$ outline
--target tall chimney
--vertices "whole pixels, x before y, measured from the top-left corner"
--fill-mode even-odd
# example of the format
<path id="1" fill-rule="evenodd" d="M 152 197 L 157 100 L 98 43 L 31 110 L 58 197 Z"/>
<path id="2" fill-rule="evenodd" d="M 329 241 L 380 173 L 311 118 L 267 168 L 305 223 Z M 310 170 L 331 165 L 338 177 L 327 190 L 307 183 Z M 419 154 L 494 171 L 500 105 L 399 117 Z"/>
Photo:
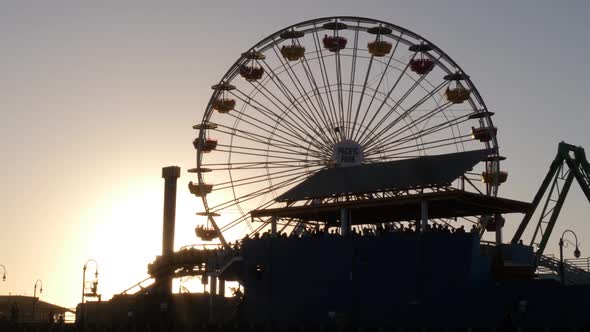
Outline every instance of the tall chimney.
<path id="1" fill-rule="evenodd" d="M 170 166 L 162 168 L 162 176 L 165 180 L 164 196 L 163 217 L 162 249 L 162 256 L 165 257 L 169 256 L 173 253 L 174 249 L 175 220 L 176 204 L 177 180 L 180 176 L 180 167 L 174 166 Z M 162 290 L 169 294 L 172 292 L 172 277 L 166 277 L 163 281 L 162 286 Z"/>

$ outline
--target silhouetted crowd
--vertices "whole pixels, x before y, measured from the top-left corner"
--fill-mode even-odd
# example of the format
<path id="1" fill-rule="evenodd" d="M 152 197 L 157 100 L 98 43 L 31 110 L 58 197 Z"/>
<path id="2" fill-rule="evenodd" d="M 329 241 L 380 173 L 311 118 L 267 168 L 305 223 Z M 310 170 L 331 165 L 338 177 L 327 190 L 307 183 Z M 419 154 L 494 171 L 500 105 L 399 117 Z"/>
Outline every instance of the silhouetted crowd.
<path id="1" fill-rule="evenodd" d="M 383 236 L 392 233 L 415 233 L 419 232 L 419 228 L 412 224 L 405 225 L 400 223 L 396 228 L 390 225 L 378 225 L 375 227 L 367 227 L 353 226 L 347 236 L 358 237 Z M 288 234 L 285 232 L 279 232 L 276 237 L 283 238 L 316 238 L 337 237 L 341 236 L 338 229 L 334 228 L 329 229 L 325 227 L 317 227 L 307 227 L 297 228 Z M 457 233 L 466 233 L 466 228 L 462 225 L 457 228 L 452 227 L 446 224 L 427 224 L 423 232 L 444 233 L 452 234 Z M 262 239 L 271 237 L 271 232 L 268 230 L 262 233 L 257 232 L 250 236 L 243 239 Z M 476 233 L 480 230 L 476 225 L 472 225 L 470 232 Z"/>

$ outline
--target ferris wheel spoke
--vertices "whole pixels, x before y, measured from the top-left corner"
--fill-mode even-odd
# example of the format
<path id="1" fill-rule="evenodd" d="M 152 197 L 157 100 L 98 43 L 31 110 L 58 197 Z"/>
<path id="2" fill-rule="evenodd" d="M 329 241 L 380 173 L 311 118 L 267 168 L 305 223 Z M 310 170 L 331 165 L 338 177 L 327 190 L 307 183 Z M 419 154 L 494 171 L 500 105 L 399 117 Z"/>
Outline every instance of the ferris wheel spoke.
<path id="1" fill-rule="evenodd" d="M 406 73 L 409 66 L 409 61 L 400 74 L 398 78 L 383 100 L 376 112 L 374 113 L 369 122 L 365 127 L 362 133 L 359 134 L 359 140 L 362 142 L 359 144 L 363 145 L 386 120 L 393 114 L 398 114 L 397 110 L 400 106 L 412 93 L 419 85 L 424 76 L 414 82 L 410 87 L 394 104 L 387 112 L 370 131 L 368 135 L 365 136 L 370 127 L 373 123 L 377 116 L 383 108 L 387 101 L 390 97 L 397 87 L 399 83 Z M 429 97 L 424 97 L 425 102 Z M 363 120 L 361 123 L 364 123 L 364 117 Z"/>
<path id="2" fill-rule="evenodd" d="M 211 130 L 213 131 L 229 135 L 233 137 L 242 139 L 247 140 L 259 144 L 263 146 L 269 146 L 273 147 L 278 148 L 284 151 L 288 151 L 295 154 L 301 153 L 301 150 L 293 150 L 292 148 L 299 149 L 307 149 L 300 145 L 295 145 L 289 142 L 286 142 L 276 138 L 269 140 L 269 138 L 264 136 L 258 135 L 254 133 L 229 127 L 223 126 L 221 124 L 217 124 L 218 128 Z M 221 126 L 224 129 L 220 129 Z"/>
<path id="3" fill-rule="evenodd" d="M 216 146 L 220 147 L 227 148 L 231 149 L 232 152 L 238 152 L 241 150 L 253 151 L 262 152 L 266 152 L 265 156 L 270 156 L 268 157 L 276 156 L 289 155 L 289 156 L 293 155 L 293 151 L 275 150 L 258 148 L 243 146 L 231 145 L 219 144 Z M 319 154 L 305 154 L 307 155 L 320 158 L 323 156 Z M 297 154 L 301 155 L 301 153 Z M 245 151 L 240 151 L 243 152 Z"/>
<path id="4" fill-rule="evenodd" d="M 396 102 L 394 106 L 371 130 L 370 134 L 359 143 L 363 146 L 371 145 L 373 141 L 378 139 L 400 122 L 410 115 L 410 114 L 442 89 L 447 83 L 443 81 L 442 83 L 435 87 L 413 105 L 409 108 L 408 108 L 378 132 L 375 133 L 395 111 L 404 100 L 409 96 L 419 83 L 417 80 L 408 91 Z"/>
<path id="5" fill-rule="evenodd" d="M 282 104 L 283 110 L 281 114 L 272 112 L 272 110 L 268 109 L 279 119 L 276 124 L 289 123 L 292 127 L 293 133 L 298 135 L 301 134 L 305 135 L 309 132 L 301 126 L 301 124 L 291 117 L 291 113 L 287 112 L 288 107 L 274 94 L 263 85 L 257 82 L 257 84 L 250 82 L 251 85 L 258 91 L 271 103 L 278 109 L 280 109 Z M 265 91 L 277 101 L 280 105 L 278 105 L 263 91 Z M 285 120 L 288 119 L 293 120 L 290 122 Z M 321 145 L 321 142 L 316 142 L 315 143 Z M 301 121 L 301 119 L 298 120 Z"/>
<path id="6" fill-rule="evenodd" d="M 313 34 L 314 41 L 314 45 L 315 45 L 318 62 L 320 69 L 323 84 L 326 88 L 326 93 L 328 101 L 328 105 L 333 119 L 333 123 L 336 124 L 338 123 L 338 116 L 334 102 L 332 94 L 332 89 L 330 83 L 326 66 L 324 59 L 323 52 L 321 48 L 321 44 L 319 36 L 316 29 Z"/>
<path id="7" fill-rule="evenodd" d="M 283 117 L 266 106 L 242 91 L 238 89 L 232 91 L 232 95 L 234 96 L 249 106 L 254 110 L 265 116 L 269 120 L 275 123 L 275 127 L 263 121 L 259 118 L 250 116 L 249 117 L 275 130 L 280 124 L 282 128 L 291 131 L 289 132 L 281 131 L 297 139 L 304 141 L 298 134 L 305 131 L 293 123 L 290 118 Z M 260 90 L 256 90 L 261 94 L 268 99 Z M 235 111 L 241 114 L 246 114 L 242 111 Z M 232 111 L 227 114 L 232 115 Z M 239 96 L 236 92 L 240 94 Z"/>
<path id="8" fill-rule="evenodd" d="M 375 99 L 377 94 L 379 93 L 379 89 L 390 67 L 391 62 L 398 47 L 400 42 L 401 37 L 403 36 L 403 32 L 402 32 L 396 42 L 395 45 L 390 53 L 386 66 L 381 75 L 378 83 L 374 90 L 368 106 L 366 108 L 367 112 L 363 116 L 363 118 L 360 124 L 362 125 L 364 123 L 366 115 L 370 109 Z M 387 94 L 384 98 L 381 105 L 377 110 L 367 126 L 370 126 L 377 114 L 388 100 L 400 81 L 408 67 L 409 62 L 402 71 L 394 84 Z M 370 72 L 370 66 L 367 72 L 367 76 L 365 79 L 365 86 L 367 86 Z M 357 139 L 356 134 L 354 139 L 355 140 Z M 359 133 L 361 129 L 359 126 Z M 372 62 L 373 57 L 371 57 Z M 358 137 L 362 137 L 362 135 Z M 359 106 L 360 109 L 360 103 Z M 355 120 L 356 123 L 356 117 Z"/>
<path id="9" fill-rule="evenodd" d="M 434 116 L 438 113 L 443 111 L 454 104 L 450 103 L 444 103 L 446 104 L 440 105 L 432 110 L 430 110 L 425 114 L 416 120 L 410 117 L 410 123 L 406 126 L 393 131 L 387 131 L 387 135 L 381 134 L 377 135 L 364 147 L 368 150 L 371 150 L 371 148 L 380 142 L 387 141 L 391 141 L 410 130 L 410 135 L 418 135 L 420 131 L 416 126 Z M 414 133 L 413 130 L 418 130 Z M 392 127 L 387 129 L 394 129 Z"/>
<path id="10" fill-rule="evenodd" d="M 270 175 L 269 174 L 265 174 L 252 177 L 249 179 L 243 179 L 230 181 L 230 183 L 222 186 L 213 188 L 213 192 L 233 188 L 237 188 L 253 184 L 259 183 L 263 180 L 269 181 L 281 179 L 288 177 L 304 175 L 310 172 L 306 169 L 302 170 L 299 168 L 297 169 L 292 169 L 287 171 L 281 172 L 276 172 Z M 301 168 L 307 168 L 306 166 Z"/>
<path id="11" fill-rule="evenodd" d="M 302 164 L 299 162 L 280 162 L 258 161 L 253 161 L 249 162 L 215 163 L 203 163 L 202 166 L 204 168 L 209 168 L 213 170 L 245 170 L 261 168 L 272 168 L 289 167 L 298 166 Z M 316 165 L 315 163 L 310 161 L 308 164 L 312 165 Z M 322 162 L 318 162 L 317 165 L 323 165 Z"/>
<path id="12" fill-rule="evenodd" d="M 315 148 L 319 151 L 324 151 L 326 149 L 302 138 L 284 130 L 277 127 L 273 127 L 268 124 L 261 119 L 250 115 L 240 111 L 236 111 L 234 112 L 230 112 L 228 115 L 255 127 L 269 134 L 269 140 L 271 139 L 270 137 L 277 136 L 276 132 L 286 135 L 282 138 L 290 137 L 295 140 L 291 142 L 292 145 L 296 145 L 305 150 L 309 149 L 305 147 L 306 144 Z M 232 114 L 234 113 L 238 113 L 238 115 Z M 265 126 L 269 128 L 261 127 Z M 247 118 L 248 120 L 243 119 Z M 261 125 L 257 125 L 257 123 Z"/>
<path id="13" fill-rule="evenodd" d="M 356 134 L 355 130 L 358 122 L 358 119 L 364 98 L 366 89 L 368 85 L 367 83 L 369 78 L 373 62 L 374 57 L 372 55 L 369 60 L 369 62 L 364 81 L 360 95 L 359 100 L 357 104 L 354 120 L 352 123 L 351 135 L 353 135 L 349 138 L 356 141 Z M 361 124 L 359 124 L 359 132 L 361 128 Z"/>
<path id="14" fill-rule="evenodd" d="M 272 186 L 271 188 L 242 195 L 243 196 L 235 197 L 230 200 L 209 208 L 213 212 L 218 212 L 226 208 L 242 203 L 249 201 L 256 198 L 270 193 L 288 186 L 302 180 L 299 176 L 294 176 L 294 177 L 284 180 Z"/>
<path id="15" fill-rule="evenodd" d="M 417 130 L 419 132 L 418 126 L 422 123 L 427 121 L 438 114 L 438 113 L 442 112 L 447 109 L 453 105 L 452 103 L 445 103 L 433 109 L 428 111 L 423 115 L 415 119 L 410 116 L 410 123 L 407 128 L 402 127 L 392 132 L 388 132 L 388 139 L 394 139 L 401 135 L 408 130 L 413 129 Z"/>
<path id="16" fill-rule="evenodd" d="M 467 115 L 455 118 L 446 122 L 440 123 L 431 127 L 423 129 L 421 131 L 396 139 L 389 140 L 387 137 L 384 141 L 380 141 L 371 148 L 366 151 L 367 155 L 373 152 L 380 146 L 386 146 L 395 147 L 404 144 L 408 142 L 417 140 L 440 131 L 448 129 L 463 123 L 469 120 Z"/>
<path id="17" fill-rule="evenodd" d="M 298 120 L 306 125 L 309 131 L 308 131 L 303 128 L 299 128 L 306 132 L 312 132 L 319 137 L 323 137 L 322 132 L 317 130 L 317 124 L 315 125 L 310 123 L 311 116 L 300 108 L 300 105 L 295 97 L 286 86 L 284 82 L 280 79 L 266 61 L 262 61 L 269 70 L 269 76 L 271 80 L 280 91 L 284 94 L 288 101 L 301 116 L 299 116 L 294 113 L 293 114 Z M 286 111 L 290 107 L 282 102 L 282 101 L 275 97 L 279 101 Z M 265 91 L 270 92 L 267 88 L 259 84 Z M 329 143 L 329 141 L 325 141 L 323 146 L 327 146 Z"/>
<path id="18" fill-rule="evenodd" d="M 352 111 L 354 95 L 354 90 L 356 74 L 357 55 L 358 49 L 359 32 L 360 22 L 357 22 L 357 29 L 355 29 L 354 41 L 351 69 L 348 96 L 346 123 L 350 123 L 352 116 Z M 345 137 L 349 139 L 351 138 L 352 130 L 347 128 L 345 129 L 350 132 L 345 132 Z"/>
<path id="19" fill-rule="evenodd" d="M 305 165 L 301 165 L 299 166 L 289 167 L 286 171 L 284 167 L 277 171 L 273 172 L 266 173 L 253 176 L 249 176 L 244 178 L 241 178 L 236 180 L 232 180 L 215 184 L 216 188 L 213 190 L 220 190 L 219 186 L 224 186 L 233 183 L 239 183 L 245 181 L 249 181 L 254 179 L 258 179 L 268 177 L 269 175 L 273 175 L 289 173 L 290 172 L 299 171 L 304 168 L 315 167 L 313 166 Z"/>
<path id="20" fill-rule="evenodd" d="M 308 161 L 307 159 L 289 158 L 285 156 L 280 155 L 264 154 L 260 154 L 252 152 L 234 151 L 236 150 L 226 149 L 228 150 L 222 149 L 216 149 L 217 152 L 226 152 L 232 154 L 244 155 L 257 157 L 272 158 L 277 161 L 295 161 L 304 162 Z"/>
<path id="21" fill-rule="evenodd" d="M 470 135 L 466 135 L 458 137 L 453 137 L 442 139 L 421 143 L 417 143 L 405 146 L 400 146 L 388 148 L 379 151 L 380 154 L 393 154 L 395 155 L 401 153 L 412 153 L 420 151 L 424 151 L 426 149 L 430 149 L 443 147 L 452 145 L 456 145 L 456 141 L 462 142 L 460 141 L 466 142 L 471 140 Z M 376 152 L 369 154 L 371 155 L 375 155 L 378 153 Z"/>
<path id="22" fill-rule="evenodd" d="M 239 217 L 231 221 L 220 227 L 220 231 L 222 232 L 226 232 L 236 226 L 239 225 L 244 222 L 248 222 L 248 218 L 249 220 L 250 218 L 249 214 L 244 214 Z M 260 208 L 264 208 L 266 207 L 262 207 Z M 272 205 L 271 203 L 269 206 Z M 254 232 L 254 230 L 251 231 Z"/>
<path id="23" fill-rule="evenodd" d="M 452 128 L 468 121 L 469 121 L 468 114 L 461 116 L 448 120 L 445 122 L 439 123 L 430 127 L 421 129 L 418 133 L 407 136 L 394 140 L 390 142 L 386 141 L 385 144 L 397 144 L 400 142 L 411 140 L 415 140 L 447 129 Z"/>
<path id="24" fill-rule="evenodd" d="M 312 70 L 311 66 L 307 58 L 303 56 L 302 61 L 302 67 L 312 89 L 311 93 L 313 94 L 320 109 L 320 114 L 325 120 L 326 128 L 330 129 L 335 121 L 332 117 L 328 107 L 325 102 L 320 89 L 314 75 L 314 70 Z M 334 143 L 340 140 L 339 139 L 336 134 L 336 133 L 331 130 L 327 130 L 332 138 Z M 316 46 L 316 53 L 318 52 Z"/>
<path id="25" fill-rule="evenodd" d="M 346 137 L 346 133 L 345 118 L 343 100 L 342 73 L 341 61 L 340 52 L 336 52 L 335 57 L 335 68 L 336 72 L 337 90 L 337 97 L 339 114 L 341 137 Z M 336 34 L 338 35 L 338 31 Z"/>
<path id="26" fill-rule="evenodd" d="M 236 89 L 241 95 L 233 93 L 231 94 L 243 102 L 248 105 L 254 110 L 258 112 L 272 122 L 276 124 L 280 123 L 285 130 L 280 129 L 275 125 L 274 127 L 260 118 L 248 114 L 244 111 L 235 111 L 226 114 L 233 117 L 240 121 L 244 121 L 240 118 L 243 116 L 247 117 L 271 129 L 265 129 L 259 126 L 256 126 L 260 129 L 273 135 L 273 131 L 278 131 L 298 140 L 305 141 L 295 134 L 300 131 L 294 129 L 292 123 L 286 119 L 281 119 L 281 116 L 271 110 L 267 107 L 252 98 L 241 91 Z M 237 113 L 241 116 L 237 117 L 234 113 Z M 253 125 L 250 121 L 249 124 Z M 289 132 L 285 131 L 289 129 Z"/>
<path id="27" fill-rule="evenodd" d="M 294 95 L 294 100 L 299 106 L 298 110 L 305 116 L 307 116 L 319 128 L 325 127 L 328 128 L 329 124 L 323 114 L 323 113 L 318 110 L 313 102 L 307 98 L 311 92 L 306 91 L 306 90 L 298 76 L 295 72 L 292 65 L 288 61 L 284 61 L 279 54 L 276 45 L 273 49 L 276 56 L 286 70 L 285 71 L 299 95 L 305 105 L 303 106 Z M 327 145 L 333 144 L 335 141 L 334 137 L 327 136 L 323 130 L 316 130 L 322 138 Z"/>

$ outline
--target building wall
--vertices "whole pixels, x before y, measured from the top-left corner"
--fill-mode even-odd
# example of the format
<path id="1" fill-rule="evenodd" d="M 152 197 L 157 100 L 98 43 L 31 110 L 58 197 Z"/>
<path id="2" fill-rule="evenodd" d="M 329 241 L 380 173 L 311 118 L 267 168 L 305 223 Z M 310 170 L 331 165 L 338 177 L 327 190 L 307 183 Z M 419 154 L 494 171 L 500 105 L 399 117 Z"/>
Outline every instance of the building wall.
<path id="1" fill-rule="evenodd" d="M 522 326 L 539 327 L 554 326 L 590 327 L 590 316 L 586 313 L 590 305 L 590 285 L 563 287 L 554 281 L 530 280 L 497 280 L 493 278 L 491 257 L 481 253 L 478 238 L 473 234 L 427 233 L 423 235 L 403 233 L 393 233 L 385 236 L 365 237 L 304 238 L 300 239 L 269 238 L 246 241 L 243 248 L 245 296 L 240 316 L 244 322 L 256 324 L 273 324 L 278 326 L 335 324 L 367 326 L 475 327 Z M 529 261 L 529 248 L 523 248 L 521 253 L 505 252 Z"/>
<path id="2" fill-rule="evenodd" d="M 349 322 L 406 321 L 418 319 L 419 307 L 445 305 L 461 306 L 470 295 L 470 289 L 480 288 L 489 283 L 490 260 L 479 255 L 477 238 L 472 234 L 427 233 L 422 236 L 412 233 L 391 233 L 383 236 L 358 237 L 302 238 L 298 239 L 272 238 L 246 241 L 243 247 L 245 296 L 242 312 L 244 319 L 254 322 L 317 323 L 338 320 Z"/>

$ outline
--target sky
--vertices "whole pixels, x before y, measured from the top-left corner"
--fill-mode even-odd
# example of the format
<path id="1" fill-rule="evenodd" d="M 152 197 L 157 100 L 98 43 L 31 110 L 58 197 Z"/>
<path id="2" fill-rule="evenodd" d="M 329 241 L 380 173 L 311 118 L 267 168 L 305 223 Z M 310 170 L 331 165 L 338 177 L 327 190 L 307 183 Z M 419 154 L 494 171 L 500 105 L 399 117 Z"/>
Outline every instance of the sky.
<path id="1" fill-rule="evenodd" d="M 0 294 L 32 294 L 36 279 L 44 281 L 42 299 L 72 308 L 80 301 L 82 265 L 91 258 L 99 262 L 100 289 L 106 299 L 145 278 L 147 266 L 161 250 L 162 195 L 161 167 L 178 164 L 182 169 L 177 206 L 176 247 L 194 243 L 195 212 L 202 209 L 200 202 L 185 190 L 188 181 L 194 180 L 185 170 L 195 166 L 192 125 L 199 122 L 211 94 L 210 86 L 217 82 L 243 51 L 283 27 L 313 18 L 339 15 L 362 16 L 390 22 L 418 33 L 439 46 L 469 74 L 495 118 L 501 154 L 509 158 L 501 166 L 511 174 L 500 190 L 501 196 L 530 202 L 546 172 L 561 140 L 590 149 L 588 94 L 590 67 L 587 63 L 590 7 L 586 1 L 344 1 L 126 1 L 79 2 L 75 1 L 0 1 L 0 263 L 6 266 L 7 280 L 0 283 Z M 589 203 L 575 185 L 559 220 L 547 251 L 555 254 L 559 235 L 568 227 L 578 233 L 583 258 L 590 255 Z M 508 217 L 505 239 L 514 232 L 521 215 Z"/>

